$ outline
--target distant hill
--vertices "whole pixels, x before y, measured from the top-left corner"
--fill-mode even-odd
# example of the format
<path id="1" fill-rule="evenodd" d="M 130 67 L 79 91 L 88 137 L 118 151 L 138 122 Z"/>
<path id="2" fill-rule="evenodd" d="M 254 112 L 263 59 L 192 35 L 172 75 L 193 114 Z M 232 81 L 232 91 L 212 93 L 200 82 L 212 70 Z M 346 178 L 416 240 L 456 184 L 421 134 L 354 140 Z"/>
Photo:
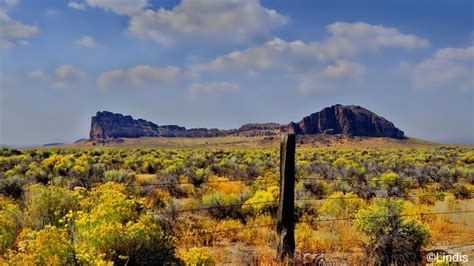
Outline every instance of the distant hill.
<path id="1" fill-rule="evenodd" d="M 56 146 L 60 146 L 65 144 L 66 143 L 54 142 L 56 143 L 51 143 L 43 144 L 44 147 Z"/>
<path id="2" fill-rule="evenodd" d="M 349 106 L 339 105 L 335 105 L 330 107 L 325 108 L 321 111 L 305 117 L 298 123 L 291 122 L 289 126 L 289 131 L 293 132 L 299 135 L 330 134 L 328 135 L 340 134 L 350 136 L 381 137 L 387 137 L 397 139 L 405 139 L 404 132 L 395 127 L 393 123 L 378 115 L 362 107 L 350 105 Z"/>
<path id="3" fill-rule="evenodd" d="M 330 107 L 325 108 L 321 111 L 305 117 L 298 123 L 292 122 L 286 125 L 274 123 L 250 124 L 246 124 L 237 129 L 227 130 L 199 128 L 186 129 L 185 127 L 174 125 L 158 125 L 152 122 L 141 119 L 134 119 L 130 116 L 105 111 L 101 112 L 97 112 L 96 116 L 92 117 L 90 135 L 90 140 L 109 140 L 127 138 L 156 137 L 184 137 L 188 138 L 209 137 L 218 137 L 235 136 L 242 137 L 273 136 L 283 132 L 293 132 L 298 135 L 335 135 L 369 137 L 383 137 L 397 139 L 405 139 L 404 132 L 395 127 L 393 123 L 362 107 L 350 105 L 346 106 L 342 105 L 335 105 Z"/>
<path id="4" fill-rule="evenodd" d="M 91 140 L 81 140 L 72 144 L 63 145 L 56 147 L 69 148 L 115 147 L 118 148 L 268 148 L 275 149 L 279 147 L 281 136 L 256 136 L 252 137 L 240 136 L 226 136 L 224 137 L 204 137 L 200 138 L 178 137 L 169 138 L 165 137 L 152 137 L 130 138 Z M 402 140 L 398 139 L 382 137 L 354 137 L 337 134 L 337 135 L 316 134 L 314 135 L 298 135 L 296 139 L 298 148 L 312 148 L 316 147 L 341 148 L 393 148 L 416 147 L 446 146 L 446 144 L 437 143 L 413 138 L 407 138 Z"/>

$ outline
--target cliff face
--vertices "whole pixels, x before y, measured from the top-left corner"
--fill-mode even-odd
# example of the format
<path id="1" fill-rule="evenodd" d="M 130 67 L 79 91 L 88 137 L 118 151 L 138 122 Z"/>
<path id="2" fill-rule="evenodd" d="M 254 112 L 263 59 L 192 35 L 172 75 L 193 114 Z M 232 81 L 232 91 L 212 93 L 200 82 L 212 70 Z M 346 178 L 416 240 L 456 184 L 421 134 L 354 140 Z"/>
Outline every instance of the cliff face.
<path id="1" fill-rule="evenodd" d="M 351 136 L 382 137 L 386 137 L 398 139 L 405 139 L 404 132 L 397 128 L 389 121 L 360 106 L 352 106 L 335 105 L 323 109 L 322 111 L 315 113 L 303 118 L 304 119 L 297 123 L 292 122 L 287 125 L 282 125 L 274 123 L 254 124 L 248 124 L 244 125 L 238 129 L 226 130 L 199 128 L 189 129 L 175 125 L 165 125 L 159 126 L 151 122 L 141 119 L 136 120 L 131 117 L 104 111 L 105 112 L 98 112 L 92 119 L 90 138 L 95 139 L 131 138 L 146 137 L 209 137 L 226 136 L 230 135 L 235 136 L 269 136 L 277 134 L 284 131 L 293 132 L 299 135 L 331 134 L 339 134 Z"/>
<path id="2" fill-rule="evenodd" d="M 355 106 L 351 105 L 347 106 L 339 105 L 335 105 L 323 109 L 322 111 L 315 113 L 303 118 L 300 122 L 296 123 L 293 122 L 289 124 L 288 131 L 298 134 L 312 135 L 315 134 L 339 134 L 355 136 L 380 137 L 386 137 L 398 139 L 404 139 L 405 137 L 404 132 L 395 127 L 393 123 L 381 117 L 366 109 L 359 106 Z"/>
<path id="3" fill-rule="evenodd" d="M 92 117 L 90 136 L 91 139 L 97 139 L 120 138 L 122 137 L 127 138 L 134 138 L 146 136 L 158 136 L 160 131 L 158 125 L 142 119 L 135 120 L 130 116 L 125 116 L 104 111 L 105 112 L 97 112 L 96 116 Z"/>
<path id="4" fill-rule="evenodd" d="M 159 126 L 151 122 L 141 119 L 136 120 L 129 116 L 104 111 L 102 112 L 97 112 L 96 116 L 92 117 L 90 135 L 90 139 L 100 139 L 123 138 L 155 137 L 211 137 L 223 135 L 224 131 L 213 129 L 208 130 L 203 128 L 195 129 L 187 129 L 183 127 L 175 125 L 165 125 Z"/>
<path id="5" fill-rule="evenodd" d="M 235 136 L 249 137 L 256 136 L 271 136 L 276 134 L 280 132 L 282 127 L 282 125 L 281 124 L 273 123 L 259 123 L 261 124 L 253 123 L 248 123 L 235 130 L 230 130 L 226 132 L 229 134 Z"/>

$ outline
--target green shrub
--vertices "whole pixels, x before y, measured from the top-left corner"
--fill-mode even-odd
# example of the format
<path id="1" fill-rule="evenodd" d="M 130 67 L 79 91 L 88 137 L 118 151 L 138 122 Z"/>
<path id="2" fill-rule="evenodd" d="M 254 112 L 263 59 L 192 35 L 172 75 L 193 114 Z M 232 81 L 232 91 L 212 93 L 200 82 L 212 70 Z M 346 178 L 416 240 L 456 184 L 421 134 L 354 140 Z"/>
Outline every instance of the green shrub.
<path id="1" fill-rule="evenodd" d="M 329 193 L 330 189 L 329 185 L 324 181 L 316 180 L 303 180 L 303 185 L 306 191 L 308 191 L 314 196 L 317 198 L 322 198 L 326 196 Z"/>
<path id="2" fill-rule="evenodd" d="M 455 185 L 453 193 L 457 199 L 469 199 L 471 196 L 471 192 L 466 186 L 461 184 L 456 184 L 458 185 Z"/>
<path id="3" fill-rule="evenodd" d="M 412 218 L 402 217 L 403 202 L 401 200 L 385 199 L 380 199 L 373 202 L 369 208 L 359 211 L 356 216 L 356 226 L 369 237 L 369 241 L 366 247 L 368 257 L 371 258 L 376 265 L 402 265 L 421 262 L 422 258 L 421 248 L 427 243 L 429 236 L 429 230 L 427 226 Z"/>
<path id="4" fill-rule="evenodd" d="M 123 169 L 118 169 L 120 170 L 113 170 L 105 171 L 104 176 L 105 181 L 110 181 L 120 183 L 128 183 L 133 180 L 134 177 L 134 173 Z"/>
<path id="5" fill-rule="evenodd" d="M 26 224 L 30 227 L 36 229 L 42 229 L 47 225 L 60 226 L 60 219 L 70 211 L 77 207 L 77 203 L 75 199 L 67 189 L 62 187 L 52 185 L 46 186 L 35 184 L 27 187 L 25 193 L 25 206 Z"/>
<path id="6" fill-rule="evenodd" d="M 3 178 L 0 182 L 0 192 L 4 195 L 12 197 L 16 199 L 18 199 L 23 195 L 24 191 L 24 187 L 29 181 L 27 177 L 20 175 L 12 175 L 14 176 L 10 176 Z"/>
<path id="7" fill-rule="evenodd" d="M 237 218 L 241 217 L 241 213 L 240 209 L 238 205 L 242 203 L 241 198 L 235 194 L 227 195 L 221 192 L 217 192 L 212 194 L 204 196 L 203 199 L 203 203 L 205 207 L 212 207 L 208 209 L 209 214 L 217 219 L 233 218 Z M 224 207 L 232 204 L 233 207 Z"/>
<path id="8" fill-rule="evenodd" d="M 360 209 L 365 206 L 364 200 L 360 198 L 354 193 L 349 193 L 345 194 L 341 192 L 333 192 L 328 198 L 330 199 L 325 200 L 322 205 L 320 210 L 323 215 L 327 215 L 332 216 L 338 218 L 353 217 L 356 212 Z"/>
<path id="9" fill-rule="evenodd" d="M 12 246 L 21 228 L 20 224 L 22 216 L 19 206 L 9 201 L 0 202 L 0 254 L 4 253 L 6 250 Z"/>

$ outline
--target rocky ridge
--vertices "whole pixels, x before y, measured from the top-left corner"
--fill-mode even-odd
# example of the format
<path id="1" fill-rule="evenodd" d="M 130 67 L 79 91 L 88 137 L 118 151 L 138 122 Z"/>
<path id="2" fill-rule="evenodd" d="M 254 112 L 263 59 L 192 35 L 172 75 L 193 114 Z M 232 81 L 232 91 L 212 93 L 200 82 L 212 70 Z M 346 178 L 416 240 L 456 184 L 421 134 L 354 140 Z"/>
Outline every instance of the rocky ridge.
<path id="1" fill-rule="evenodd" d="M 404 132 L 395 127 L 393 123 L 378 115 L 362 107 L 351 105 L 346 106 L 342 105 L 335 105 L 330 107 L 325 108 L 321 111 L 305 117 L 298 123 L 291 122 L 288 127 L 288 131 L 300 135 L 328 134 L 329 135 L 339 134 L 351 136 L 380 137 L 387 137 L 397 139 L 405 139 Z"/>
<path id="2" fill-rule="evenodd" d="M 128 138 L 151 137 L 208 137 L 231 136 L 243 136 L 247 137 L 256 136 L 270 136 L 278 134 L 282 132 L 293 132 L 298 135 L 310 135 L 323 134 L 332 135 L 339 134 L 349 136 L 386 137 L 397 139 L 405 139 L 404 132 L 395 127 L 393 123 L 378 115 L 362 107 L 350 105 L 346 106 L 342 105 L 335 105 L 330 107 L 325 108 L 321 111 L 305 117 L 298 123 L 292 122 L 287 125 L 283 125 L 275 123 L 246 124 L 237 129 L 226 130 L 199 128 L 186 129 L 185 127 L 174 125 L 158 125 L 152 122 L 141 119 L 134 119 L 130 116 L 105 111 L 101 112 L 97 112 L 96 116 L 92 117 L 90 135 L 90 139 L 111 139 Z"/>

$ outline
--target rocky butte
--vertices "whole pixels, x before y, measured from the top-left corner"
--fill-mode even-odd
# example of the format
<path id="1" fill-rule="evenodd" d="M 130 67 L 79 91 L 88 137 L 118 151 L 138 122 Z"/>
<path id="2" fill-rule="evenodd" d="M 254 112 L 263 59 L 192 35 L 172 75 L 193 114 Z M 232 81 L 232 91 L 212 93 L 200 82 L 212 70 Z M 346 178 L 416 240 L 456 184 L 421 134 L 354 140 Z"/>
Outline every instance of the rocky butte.
<path id="1" fill-rule="evenodd" d="M 96 116 L 92 117 L 90 135 L 90 139 L 107 139 L 128 138 L 151 137 L 208 137 L 219 136 L 222 134 L 220 130 L 214 129 L 187 129 L 183 127 L 175 125 L 165 125 L 159 126 L 151 122 L 141 119 L 136 120 L 129 116 L 125 116 L 120 114 L 104 111 L 102 112 L 97 112 Z"/>
<path id="2" fill-rule="evenodd" d="M 351 105 L 347 106 L 341 105 L 336 105 L 325 108 L 321 111 L 305 117 L 298 123 L 291 122 L 288 127 L 288 131 L 293 132 L 298 135 L 331 134 L 339 134 L 353 136 L 380 137 L 387 137 L 397 139 L 404 139 L 405 137 L 404 132 L 395 127 L 393 123 L 360 106 L 355 106 Z"/>
<path id="3" fill-rule="evenodd" d="M 278 134 L 282 132 L 293 132 L 298 135 L 313 135 L 320 134 L 333 135 L 337 134 L 349 136 L 378 137 L 385 137 L 397 139 L 405 139 L 404 132 L 395 127 L 393 123 L 378 115 L 362 107 L 351 105 L 346 106 L 338 104 L 327 108 L 303 118 L 299 123 L 292 122 L 287 125 L 283 125 L 275 123 L 251 124 L 246 124 L 238 129 L 226 130 L 199 128 L 187 129 L 183 127 L 175 125 L 158 125 L 142 119 L 134 119 L 130 116 L 126 116 L 105 111 L 97 113 L 92 119 L 90 134 L 90 139 L 109 139 L 151 137 L 206 137 L 229 136 L 269 136 Z"/>

